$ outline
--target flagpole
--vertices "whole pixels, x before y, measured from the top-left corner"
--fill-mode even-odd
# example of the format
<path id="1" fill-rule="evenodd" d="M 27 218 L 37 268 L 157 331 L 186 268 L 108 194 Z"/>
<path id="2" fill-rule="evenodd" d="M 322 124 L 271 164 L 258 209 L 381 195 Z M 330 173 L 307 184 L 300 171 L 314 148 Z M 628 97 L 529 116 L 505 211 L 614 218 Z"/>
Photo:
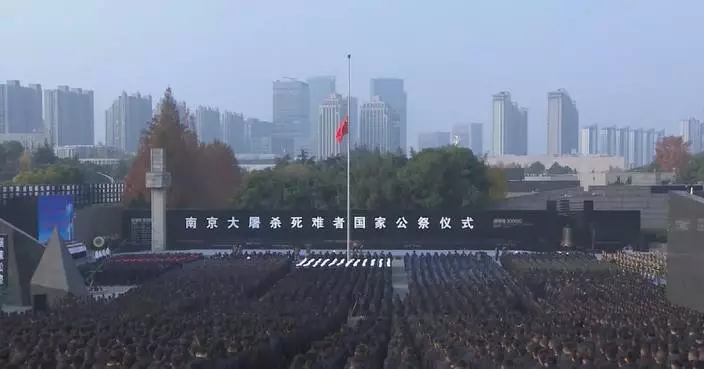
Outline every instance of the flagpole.
<path id="1" fill-rule="evenodd" d="M 352 129 L 349 129 L 351 121 L 351 54 L 347 54 L 348 78 L 347 112 L 348 129 L 347 140 L 347 169 L 346 178 L 347 198 L 346 209 L 347 213 L 346 215 L 347 231 L 346 259 L 351 261 L 351 219 L 350 196 L 350 150 L 352 134 L 351 136 Z"/>

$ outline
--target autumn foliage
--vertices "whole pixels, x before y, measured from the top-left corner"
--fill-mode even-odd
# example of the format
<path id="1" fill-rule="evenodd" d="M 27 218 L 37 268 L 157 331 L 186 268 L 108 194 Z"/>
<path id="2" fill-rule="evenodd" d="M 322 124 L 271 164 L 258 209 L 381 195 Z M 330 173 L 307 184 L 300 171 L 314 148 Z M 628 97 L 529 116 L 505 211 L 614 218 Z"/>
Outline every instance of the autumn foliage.
<path id="1" fill-rule="evenodd" d="M 668 136 L 657 142 L 656 147 L 656 154 L 655 161 L 660 171 L 667 172 L 679 172 L 691 157 L 689 150 L 689 144 L 683 141 L 682 136 Z"/>
<path id="2" fill-rule="evenodd" d="M 170 89 L 167 89 L 159 106 L 159 110 L 141 140 L 140 149 L 125 180 L 125 193 L 123 198 L 128 204 L 141 205 L 149 202 L 150 198 L 145 182 L 146 173 L 149 169 L 151 148 L 163 148 L 165 152 L 166 170 L 171 173 L 172 179 L 167 198 L 167 206 L 171 208 L 214 208 L 221 207 L 230 202 L 240 182 L 240 174 L 236 160 L 229 146 L 218 142 L 205 145 L 199 144 L 195 133 L 187 129 L 182 121 L 186 117 L 180 117 L 175 100 Z"/>

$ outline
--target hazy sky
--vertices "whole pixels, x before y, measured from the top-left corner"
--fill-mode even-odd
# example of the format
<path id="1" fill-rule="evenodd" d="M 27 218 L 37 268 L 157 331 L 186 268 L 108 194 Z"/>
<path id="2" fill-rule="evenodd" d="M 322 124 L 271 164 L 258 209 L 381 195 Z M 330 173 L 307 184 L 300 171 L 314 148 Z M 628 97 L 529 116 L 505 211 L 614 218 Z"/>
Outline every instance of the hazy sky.
<path id="1" fill-rule="evenodd" d="M 491 95 L 502 90 L 511 90 L 515 100 L 529 109 L 529 153 L 545 153 L 547 91 L 564 87 L 578 103 L 581 125 L 596 123 L 667 129 L 669 133 L 678 133 L 678 121 L 689 116 L 704 116 L 704 28 L 702 24 L 704 0 L 594 0 L 576 1 L 554 0 L 445 0 L 431 1 L 409 0 L 255 0 L 0 0 L 0 80 L 15 79 L 52 88 L 62 84 L 95 90 L 96 140 L 104 141 L 104 110 L 121 91 L 149 93 L 158 97 L 168 85 L 173 87 L 176 97 L 193 105 L 206 104 L 264 119 L 271 119 L 272 80 L 282 77 L 304 78 L 314 75 L 337 74 L 339 92 L 347 92 L 345 54 L 353 54 L 353 96 L 368 99 L 370 77 L 404 77 L 408 96 L 409 144 L 416 145 L 418 132 L 447 129 L 455 122 L 484 122 L 485 149 L 489 148 L 488 139 Z"/>

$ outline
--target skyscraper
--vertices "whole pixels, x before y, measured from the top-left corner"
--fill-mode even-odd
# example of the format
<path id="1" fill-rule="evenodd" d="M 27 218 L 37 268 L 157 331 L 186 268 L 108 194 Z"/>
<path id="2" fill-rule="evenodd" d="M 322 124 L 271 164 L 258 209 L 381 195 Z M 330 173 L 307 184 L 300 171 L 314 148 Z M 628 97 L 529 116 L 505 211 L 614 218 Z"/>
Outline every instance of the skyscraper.
<path id="1" fill-rule="evenodd" d="M 359 138 L 356 142 L 356 146 L 370 150 L 385 152 L 392 151 L 391 142 L 393 123 L 391 110 L 388 105 L 376 96 L 372 101 L 362 104 L 360 111 L 360 119 L 358 127 L 358 134 Z"/>
<path id="2" fill-rule="evenodd" d="M 44 117 L 45 129 L 48 133 L 52 146 L 76 145 L 92 145 L 94 141 L 94 96 L 93 91 L 79 88 L 70 88 L 66 86 L 58 86 L 57 90 L 44 90 Z"/>
<path id="3" fill-rule="evenodd" d="M 40 84 L 31 84 L 26 87 L 21 86 L 20 82 L 15 80 L 10 80 L 4 84 L 0 84 L 0 134 L 5 133 L 38 133 L 43 132 L 44 128 L 42 116 L 42 89 Z"/>
<path id="4" fill-rule="evenodd" d="M 453 125 L 451 132 L 451 143 L 458 146 L 468 148 L 477 156 L 483 156 L 483 131 L 481 123 L 461 123 Z"/>
<path id="5" fill-rule="evenodd" d="M 310 105 L 310 93 L 308 84 L 298 80 L 289 78 L 273 81 L 273 112 L 274 136 L 272 140 L 277 142 L 275 152 L 279 145 L 281 153 L 293 155 L 303 149 L 310 150 L 311 132 L 309 113 Z"/>
<path id="6" fill-rule="evenodd" d="M 106 132 L 105 141 L 105 145 L 118 148 L 129 153 L 136 153 L 139 149 L 139 143 L 143 130 L 147 129 L 152 118 L 152 99 L 150 95 L 143 96 L 138 93 L 133 95 L 127 95 L 124 91 L 106 111 L 105 116 Z"/>
<path id="7" fill-rule="evenodd" d="M 418 151 L 422 150 L 441 147 L 451 145 L 451 132 L 423 132 L 418 135 Z"/>
<path id="8" fill-rule="evenodd" d="M 617 156 L 624 158 L 627 166 L 630 166 L 632 163 L 632 148 L 631 141 L 632 143 L 631 129 L 628 127 L 617 128 Z"/>
<path id="9" fill-rule="evenodd" d="M 518 106 L 511 98 L 510 93 L 504 91 L 492 96 L 492 153 L 494 156 L 509 155 L 527 155 L 527 122 L 528 118 L 526 109 Z"/>
<path id="10" fill-rule="evenodd" d="M 220 111 L 216 108 L 200 106 L 196 110 L 195 118 L 196 128 L 196 132 L 199 140 L 204 143 L 210 143 L 214 141 L 222 141 L 223 135 L 220 119 Z"/>
<path id="11" fill-rule="evenodd" d="M 702 128 L 702 122 L 694 118 L 691 118 L 680 121 L 680 133 L 683 139 L 683 141 L 689 144 L 690 150 L 691 153 L 696 154 L 703 151 L 704 147 L 703 148 L 702 136 L 704 132 Z"/>
<path id="12" fill-rule="evenodd" d="M 578 152 L 579 121 L 579 117 L 575 102 L 571 98 L 566 90 L 561 89 L 548 93 L 547 141 L 548 145 L 547 155 L 552 156 L 557 156 L 575 154 Z"/>
<path id="13" fill-rule="evenodd" d="M 317 147 L 315 151 L 315 157 L 320 160 L 324 160 L 337 155 L 346 154 L 347 146 L 350 140 L 346 137 L 342 143 L 338 143 L 335 138 L 336 131 L 340 123 L 347 113 L 347 98 L 335 93 L 327 97 L 321 105 L 319 109 L 319 118 L 317 130 L 318 135 L 316 139 Z M 349 126 L 354 127 L 351 121 Z"/>
<path id="14" fill-rule="evenodd" d="M 470 147 L 475 156 L 481 156 L 485 155 L 483 144 L 483 124 L 479 123 L 470 123 Z"/>
<path id="15" fill-rule="evenodd" d="M 243 115 L 226 111 L 222 113 L 221 119 L 223 132 L 223 142 L 230 146 L 234 153 L 243 153 L 247 152 L 247 132 L 245 122 Z"/>
<path id="16" fill-rule="evenodd" d="M 463 123 L 459 123 L 452 126 L 450 134 L 451 144 L 461 147 L 470 148 L 471 140 L 471 128 L 470 124 Z"/>
<path id="17" fill-rule="evenodd" d="M 580 129 L 579 152 L 582 155 L 595 155 L 599 154 L 599 130 L 598 125 L 595 124 L 593 125 L 586 126 Z"/>
<path id="18" fill-rule="evenodd" d="M 603 155 L 612 156 L 617 156 L 618 148 L 617 129 L 615 126 L 600 128 L 599 139 L 599 154 Z"/>
<path id="19" fill-rule="evenodd" d="M 638 167 L 648 164 L 645 159 L 648 155 L 645 150 L 646 145 L 645 144 L 646 136 L 645 131 L 641 128 L 637 128 L 632 131 L 633 137 L 633 159 L 632 157 L 633 166 Z"/>
<path id="20" fill-rule="evenodd" d="M 336 92 L 336 80 L 334 76 L 315 76 L 307 79 L 307 82 L 309 90 L 309 109 L 310 133 L 312 141 L 318 136 L 315 130 L 317 128 L 319 108 L 327 97 Z M 315 143 L 311 141 L 311 148 L 315 147 Z"/>
<path id="21" fill-rule="evenodd" d="M 380 100 L 386 103 L 392 110 L 392 121 L 399 126 L 393 132 L 398 132 L 398 136 L 391 138 L 391 145 L 394 151 L 399 147 L 404 154 L 407 149 L 407 95 L 404 89 L 404 80 L 396 78 L 376 78 L 371 80 L 371 97 L 378 96 Z"/>

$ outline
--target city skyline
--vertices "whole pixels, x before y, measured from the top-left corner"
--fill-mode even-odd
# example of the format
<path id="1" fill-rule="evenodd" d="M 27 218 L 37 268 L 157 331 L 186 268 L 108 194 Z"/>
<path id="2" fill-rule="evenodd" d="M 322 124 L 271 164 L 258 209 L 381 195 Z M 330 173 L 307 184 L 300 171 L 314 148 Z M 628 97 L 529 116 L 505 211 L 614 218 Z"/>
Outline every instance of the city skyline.
<path id="1" fill-rule="evenodd" d="M 468 121 L 485 123 L 485 143 L 488 147 L 490 108 L 486 96 L 501 90 L 510 91 L 514 99 L 529 109 L 531 125 L 547 121 L 546 92 L 565 87 L 578 102 L 582 124 L 621 125 L 649 129 L 665 128 L 677 134 L 677 122 L 690 116 L 704 116 L 700 87 L 704 82 L 697 50 L 690 47 L 704 34 L 695 15 L 704 10 L 703 3 L 686 0 L 677 7 L 650 2 L 609 2 L 602 0 L 585 3 L 546 2 L 519 3 L 509 7 L 497 2 L 463 2 L 452 0 L 440 7 L 418 7 L 412 3 L 359 1 L 340 5 L 347 16 L 370 26 L 360 30 L 338 27 L 321 1 L 305 7 L 286 4 L 254 3 L 245 6 L 220 0 L 203 4 L 154 1 L 147 4 L 130 0 L 119 3 L 74 2 L 65 4 L 7 1 L 0 4 L 3 20 L 0 31 L 8 36 L 3 45 L 4 57 L 0 61 L 1 78 L 53 86 L 66 84 L 95 90 L 95 138 L 104 138 L 103 113 L 122 90 L 160 97 L 166 87 L 172 86 L 176 97 L 194 106 L 207 105 L 271 121 L 270 82 L 283 76 L 335 76 L 339 91 L 347 90 L 346 55 L 352 53 L 352 95 L 364 100 L 369 94 L 368 80 L 381 76 L 403 78 L 408 95 L 408 140 L 412 143 L 419 132 L 435 129 L 448 130 L 453 122 Z M 529 153 L 545 152 L 547 145 L 545 129 L 529 131 Z M 416 26 L 431 16 L 442 18 L 442 24 L 429 31 Z M 176 27 L 162 27 L 152 19 L 169 19 Z M 55 14 L 71 14 L 71 22 L 66 22 Z M 165 40 L 155 49 L 152 39 Z M 671 56 L 691 55 L 690 59 Z"/>
<path id="2" fill-rule="evenodd" d="M 304 81 L 289 77 L 274 81 L 272 115 L 276 117 L 277 101 L 277 84 L 284 83 L 293 86 L 297 86 L 306 93 L 299 93 L 299 97 L 294 98 L 293 105 L 289 102 L 284 113 L 294 116 L 294 122 L 301 122 L 297 130 L 303 129 L 303 133 L 291 131 L 290 118 L 286 121 L 278 123 L 272 122 L 272 144 L 274 153 L 280 155 L 298 152 L 302 149 L 312 153 L 316 151 L 316 140 L 319 136 L 316 131 L 319 123 L 313 123 L 318 117 L 310 117 L 309 113 L 313 110 L 314 102 L 310 100 L 309 81 L 315 81 L 328 90 L 335 88 L 335 78 L 331 76 L 316 76 L 308 78 Z M 565 89 L 559 89 L 548 93 L 548 114 L 545 128 L 548 138 L 548 146 L 546 154 L 551 156 L 551 150 L 558 150 L 561 155 L 577 154 L 582 155 L 593 155 L 582 149 L 586 142 L 591 141 L 582 134 L 584 130 L 598 125 L 580 125 L 576 103 L 570 96 Z M 494 152 L 494 147 L 497 142 L 494 137 L 487 141 L 482 134 L 481 143 L 477 143 L 476 134 L 472 135 L 472 144 L 463 146 L 471 147 L 481 147 L 480 152 L 488 144 L 490 150 L 483 153 L 511 155 L 530 154 L 526 149 L 527 142 L 523 142 L 528 125 L 527 120 L 528 109 L 513 100 L 510 91 L 503 91 L 492 95 L 493 104 L 492 117 L 489 124 L 492 137 L 497 132 L 501 132 L 500 126 L 504 120 L 510 123 L 511 119 L 519 119 L 518 123 L 512 122 L 514 129 L 508 129 L 509 135 L 504 140 L 514 140 L 509 152 Z M 244 137 L 249 137 L 246 131 L 239 129 L 233 130 L 226 127 L 224 115 L 231 115 L 240 116 L 244 121 L 244 114 L 236 112 L 231 112 L 214 107 L 201 105 L 195 106 L 188 106 L 185 102 L 181 101 L 178 106 L 180 112 L 189 109 L 191 122 L 186 122 L 199 136 L 201 141 L 208 142 L 215 140 L 220 140 L 231 145 L 234 150 L 237 145 L 230 142 L 238 141 L 233 138 L 234 132 L 244 132 Z M 51 131 L 56 129 L 55 104 L 59 101 L 58 94 L 61 93 L 73 96 L 74 106 L 76 97 L 84 99 L 81 101 L 83 112 L 89 114 L 94 108 L 93 97 L 95 93 L 91 90 L 66 86 L 59 86 L 55 89 L 45 89 L 40 104 L 44 116 L 50 119 L 43 121 L 43 128 L 49 132 L 47 138 L 52 144 L 58 140 L 58 133 Z M 20 105 L 22 113 L 20 117 L 28 122 L 36 120 L 36 116 L 26 106 L 37 105 L 35 95 L 40 95 L 42 88 L 40 84 L 30 84 L 23 86 L 19 80 L 9 80 L 5 83 L 0 85 L 0 95 L 5 101 L 0 100 L 0 113 L 4 109 L 5 115 L 0 118 L 0 127 L 7 131 L 12 123 L 8 118 L 11 114 L 1 106 L 11 100 L 7 98 L 14 89 L 14 94 L 21 93 L 26 102 Z M 360 141 L 362 121 L 355 116 L 361 113 L 361 108 L 366 104 L 381 101 L 381 97 L 375 94 L 381 88 L 374 86 L 380 82 L 391 82 L 391 88 L 381 89 L 380 93 L 389 95 L 388 90 L 399 91 L 400 100 L 405 106 L 406 92 L 403 86 L 403 80 L 395 78 L 375 78 L 370 80 L 370 98 L 359 105 L 357 98 L 353 96 L 354 104 L 352 109 L 351 136 L 356 141 L 354 145 L 359 147 L 368 145 Z M 130 153 L 137 144 L 129 145 L 124 143 L 122 137 L 114 138 L 108 137 L 111 128 L 110 117 L 123 98 L 138 99 L 142 96 L 149 101 L 148 105 L 152 106 L 151 95 L 142 95 L 138 92 L 134 94 L 128 95 L 123 91 L 109 108 L 105 110 L 105 123 L 106 135 L 103 140 L 93 140 L 96 144 L 101 143 L 120 148 Z M 693 152 L 701 152 L 704 145 L 704 138 L 692 140 L 689 136 L 704 135 L 704 128 L 703 123 L 695 118 L 680 120 L 679 134 L 691 143 Z M 633 140 L 620 143 L 610 142 L 618 137 L 622 140 L 627 140 L 625 134 L 603 134 L 601 130 L 617 129 L 610 127 L 600 129 L 597 147 L 625 147 L 632 144 Z M 600 149 L 599 154 L 604 155 L 623 156 L 629 161 L 636 155 L 636 162 L 640 162 L 641 154 L 632 154 L 633 150 L 623 149 Z M 390 104 L 386 104 L 389 116 L 389 125 L 386 129 L 401 131 L 400 114 L 392 108 Z M 83 130 L 83 134 L 80 138 L 64 141 L 66 145 L 88 145 L 86 134 L 89 130 Z M 561 126 L 568 125 L 572 128 L 568 130 L 558 129 L 559 139 L 555 136 L 555 132 L 551 132 L 551 122 L 555 127 L 555 122 Z M 454 132 L 457 125 L 453 125 L 448 134 L 451 142 L 458 137 Z M 290 87 L 285 87 L 283 95 L 288 99 L 292 96 Z M 72 122 L 81 126 L 89 126 L 89 119 L 83 119 L 80 123 Z M 395 134 L 392 133 L 389 138 L 391 139 L 390 148 L 395 146 L 400 140 L 393 142 Z M 294 140 L 290 140 L 291 133 L 301 139 L 294 147 Z M 14 133 L 30 133 L 27 128 L 15 129 Z M 419 133 L 418 138 L 427 134 L 439 133 L 437 131 L 425 131 Z M 685 130 L 684 122 L 689 122 L 697 127 Z M 471 123 L 480 129 L 476 132 L 483 132 L 483 123 Z M 408 144 L 408 148 L 422 149 L 424 145 L 414 145 Z M 143 111 L 137 121 L 145 121 L 146 116 Z M 136 130 L 132 129 L 130 133 L 123 133 L 135 138 Z M 625 129 L 643 132 L 643 128 L 629 128 Z M 550 141 L 557 141 L 557 146 L 551 148 Z M 98 126 L 100 122 L 93 122 L 93 129 Z M 498 115 L 496 106 L 502 106 Z M 557 115 L 549 113 L 552 111 L 558 111 Z M 122 110 L 129 106 L 123 103 Z M 121 114 L 129 113 L 128 109 Z M 114 133 L 118 128 L 112 128 Z M 439 146 L 434 144 L 427 147 Z M 502 107 L 509 107 L 508 111 Z M 562 144 L 566 140 L 571 142 Z M 132 115 L 138 114 L 131 111 Z M 29 128 L 33 123 L 28 123 Z M 641 156 L 647 157 L 648 153 Z M 78 113 L 73 112 L 74 117 Z M 658 133 L 666 131 L 662 129 Z"/>

